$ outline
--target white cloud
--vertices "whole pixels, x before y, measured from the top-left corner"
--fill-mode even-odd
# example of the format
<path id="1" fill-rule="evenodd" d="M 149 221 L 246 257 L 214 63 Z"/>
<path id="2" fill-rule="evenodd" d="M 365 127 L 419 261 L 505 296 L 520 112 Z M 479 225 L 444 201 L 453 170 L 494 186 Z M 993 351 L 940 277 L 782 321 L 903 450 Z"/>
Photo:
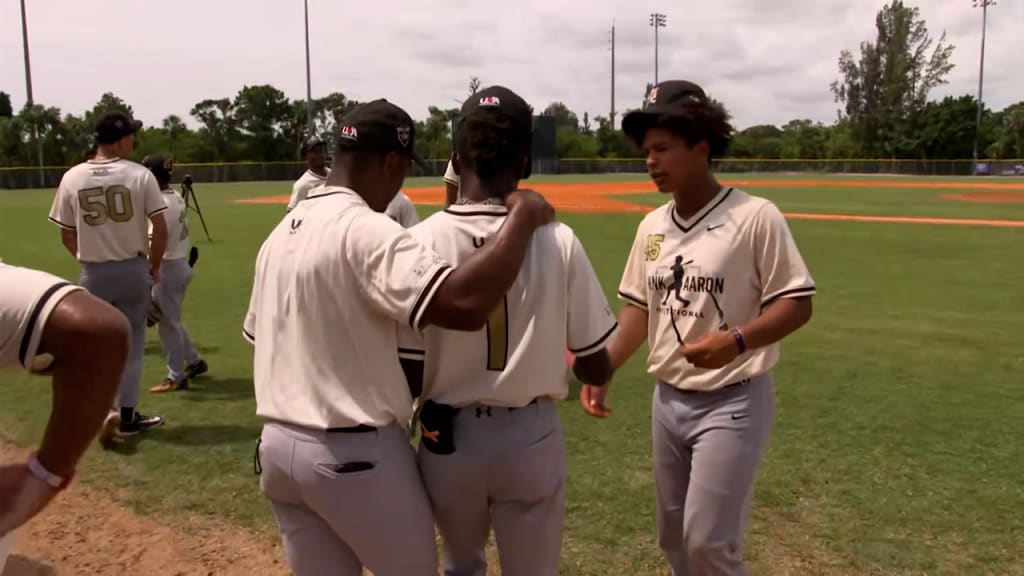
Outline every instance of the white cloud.
<path id="1" fill-rule="evenodd" d="M 828 85 L 837 77 L 836 61 L 842 48 L 856 50 L 860 41 L 874 38 L 874 16 L 883 0 L 731 0 L 709 3 L 627 0 L 482 2 L 470 0 L 310 0 L 313 93 L 320 96 L 336 90 L 361 100 L 384 96 L 423 118 L 429 105 L 452 107 L 465 95 L 469 76 L 478 75 L 485 84 L 502 83 L 518 91 L 539 110 L 558 99 L 580 114 L 607 115 L 609 107 L 610 27 L 614 19 L 617 33 L 617 106 L 619 114 L 640 103 L 646 82 L 653 80 L 653 30 L 647 25 L 650 11 L 667 13 L 668 27 L 660 30 L 660 78 L 692 78 L 729 106 L 738 126 L 784 122 L 800 116 L 830 122 L 836 111 Z M 78 114 L 87 109 L 107 90 L 124 98 L 147 123 L 157 123 L 171 112 L 186 117 L 193 103 L 208 97 L 231 97 L 245 84 L 271 83 L 296 99 L 305 95 L 302 1 L 298 0 L 180 0 L 170 3 L 147 0 L 28 0 L 35 100 Z M 1024 75 L 1019 72 L 1018 56 L 1024 52 L 1024 0 L 1004 0 L 990 11 L 984 100 L 996 109 L 1024 99 Z M 934 95 L 976 93 L 981 13 L 966 0 L 930 0 L 918 3 L 935 38 L 945 29 L 956 48 L 950 82 Z M 11 93 L 17 108 L 25 99 L 18 2 L 0 5 L 0 52 L 0 89 Z"/>

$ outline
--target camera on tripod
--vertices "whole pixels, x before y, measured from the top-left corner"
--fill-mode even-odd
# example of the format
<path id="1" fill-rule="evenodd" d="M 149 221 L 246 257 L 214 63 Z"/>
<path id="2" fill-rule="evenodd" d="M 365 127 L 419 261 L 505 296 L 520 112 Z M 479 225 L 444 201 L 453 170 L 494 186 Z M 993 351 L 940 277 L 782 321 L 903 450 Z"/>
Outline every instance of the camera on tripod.
<path id="1" fill-rule="evenodd" d="M 208 231 L 207 226 L 199 205 L 198 200 L 193 188 L 193 177 L 189 174 L 185 174 L 181 181 L 182 195 L 185 201 L 186 209 L 190 208 L 190 201 L 194 206 L 193 210 L 198 214 L 208 241 L 212 241 Z"/>

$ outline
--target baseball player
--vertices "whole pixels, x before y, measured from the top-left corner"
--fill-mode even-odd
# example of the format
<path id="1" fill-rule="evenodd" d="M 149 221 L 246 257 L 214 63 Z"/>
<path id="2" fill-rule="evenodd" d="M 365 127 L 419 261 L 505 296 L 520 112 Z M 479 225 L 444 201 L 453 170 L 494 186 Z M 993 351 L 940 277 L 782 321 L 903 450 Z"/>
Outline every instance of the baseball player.
<path id="1" fill-rule="evenodd" d="M 311 135 L 301 144 L 301 152 L 307 164 L 307 170 L 294 182 L 291 196 L 286 210 L 291 211 L 296 205 L 307 197 L 311 190 L 325 184 L 329 172 L 326 162 L 326 146 L 322 139 L 315 135 Z"/>
<path id="2" fill-rule="evenodd" d="M 0 369 L 19 365 L 34 372 L 52 375 L 53 405 L 40 448 L 24 463 L 0 465 L 0 539 L 22 525 L 41 511 L 72 479 L 78 462 L 104 422 L 117 390 L 128 353 L 130 329 L 122 313 L 85 290 L 51 274 L 0 262 Z"/>
<path id="3" fill-rule="evenodd" d="M 404 332 L 414 337 L 400 342 L 400 355 L 409 360 L 422 359 L 423 386 L 425 400 L 421 412 L 420 468 L 444 543 L 445 575 L 472 576 L 486 574 L 485 545 L 493 526 L 503 575 L 554 576 L 558 574 L 564 520 L 566 459 L 556 402 L 569 394 L 565 352 L 567 346 L 575 355 L 574 371 L 581 381 L 602 386 L 613 374 L 605 347 L 617 323 L 585 251 L 571 228 L 558 222 L 537 231 L 515 283 L 493 311 L 484 330 L 458 332 L 431 326 L 424 331 L 420 342 L 410 327 Z M 509 215 L 503 199 L 517 187 L 530 162 L 532 111 L 525 101 L 506 87 L 492 86 L 478 92 L 465 101 L 457 130 L 455 168 L 462 178 L 461 200 L 410 230 L 412 235 L 457 266 L 493 242 Z"/>
<path id="4" fill-rule="evenodd" d="M 458 200 L 460 188 L 460 177 L 456 172 L 453 164 L 455 155 L 453 154 L 449 160 L 443 178 L 445 185 L 446 192 L 445 199 L 445 207 L 452 205 Z"/>
<path id="5" fill-rule="evenodd" d="M 409 228 L 419 223 L 419 217 L 411 200 L 405 193 L 399 191 L 395 198 L 390 202 L 385 211 L 386 215 L 405 228 Z"/>
<path id="6" fill-rule="evenodd" d="M 653 87 L 643 109 L 625 115 L 622 129 L 644 152 L 649 173 L 660 192 L 671 194 L 673 200 L 648 214 L 640 223 L 621 280 L 619 295 L 625 304 L 618 315 L 619 331 L 608 347 L 613 366 L 620 367 L 647 339 L 649 343 L 648 372 L 657 379 L 653 397 L 652 427 L 659 544 L 674 575 L 745 575 L 742 557 L 744 527 L 749 514 L 754 479 L 773 424 L 774 410 L 773 368 L 779 360 L 779 341 L 810 320 L 815 286 L 782 214 L 772 202 L 717 183 L 710 161 L 726 152 L 733 131 L 722 108 L 709 101 L 701 87 L 686 81 L 668 81 Z M 583 386 L 581 401 L 602 416 L 606 389 Z"/>
<path id="7" fill-rule="evenodd" d="M 416 391 L 411 389 L 398 358 L 396 321 L 418 327 L 430 324 L 461 330 L 478 330 L 513 283 L 535 229 L 554 220 L 554 210 L 536 193 L 521 190 L 509 196 L 510 214 L 500 233 L 476 256 L 455 269 L 383 213 L 403 183 L 414 154 L 414 123 L 405 111 L 382 99 L 360 105 L 342 119 L 329 181 L 302 202 L 272 231 L 258 253 L 250 305 L 242 334 L 254 345 L 254 382 L 258 415 L 265 421 L 257 454 L 261 490 L 270 502 L 292 571 L 299 576 L 320 575 L 359 576 L 364 566 L 378 576 L 436 576 L 437 558 L 432 515 L 404 424 L 410 420 Z"/>
<path id="8" fill-rule="evenodd" d="M 158 332 L 162 348 L 167 358 L 168 374 L 162 383 L 151 388 L 151 392 L 160 393 L 188 389 L 188 380 L 208 372 L 208 366 L 192 343 L 187 330 L 182 321 L 182 306 L 186 290 L 192 279 L 192 265 L 199 249 L 193 247 L 191 251 L 187 219 L 187 208 L 183 197 L 171 187 L 172 160 L 160 154 L 144 158 L 143 165 L 152 172 L 163 194 L 168 208 L 164 215 L 167 225 L 167 246 L 160 273 L 161 281 L 153 289 L 154 300 L 160 312 Z"/>
<path id="9" fill-rule="evenodd" d="M 82 265 L 80 284 L 96 296 L 112 304 L 127 317 L 132 328 L 131 351 L 121 384 L 118 400 L 120 411 L 110 414 L 112 419 L 120 419 L 119 434 L 129 436 L 163 424 L 163 417 L 143 415 L 135 410 L 140 386 L 147 312 L 149 307 L 151 286 L 158 281 L 167 239 L 167 226 L 163 214 L 167 207 L 155 178 L 144 166 L 121 158 L 132 153 L 134 134 L 142 125 L 118 110 L 103 115 L 94 125 L 94 138 L 98 148 L 95 158 L 72 167 L 62 177 L 48 218 L 60 227 L 62 244 Z M 147 220 L 152 223 L 152 242 L 147 236 Z"/>

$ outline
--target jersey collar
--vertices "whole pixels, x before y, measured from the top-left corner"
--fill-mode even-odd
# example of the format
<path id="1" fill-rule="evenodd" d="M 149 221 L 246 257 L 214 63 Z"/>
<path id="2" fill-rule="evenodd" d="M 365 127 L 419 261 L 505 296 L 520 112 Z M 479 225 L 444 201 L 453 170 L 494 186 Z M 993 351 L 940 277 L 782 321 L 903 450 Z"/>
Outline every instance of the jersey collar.
<path id="1" fill-rule="evenodd" d="M 365 200 L 355 191 L 347 187 L 323 185 L 316 188 L 307 196 L 307 199 L 313 199 L 336 195 L 342 194 L 351 195 L 360 202 L 365 204 Z"/>
<path id="2" fill-rule="evenodd" d="M 509 213 L 507 206 L 500 204 L 470 204 L 467 203 L 463 204 L 453 204 L 444 210 L 446 213 L 458 216 L 505 216 Z"/>
<path id="3" fill-rule="evenodd" d="M 696 214 L 692 218 L 685 220 L 676 212 L 674 201 L 670 207 L 671 216 L 673 221 L 682 232 L 687 233 L 699 225 L 703 220 L 729 197 L 733 190 L 731 187 L 723 187 L 715 197 L 714 197 Z"/>
<path id="4" fill-rule="evenodd" d="M 113 157 L 111 158 L 96 159 L 94 158 L 86 161 L 86 163 L 91 164 L 107 164 L 117 162 L 122 159 L 118 157 Z"/>

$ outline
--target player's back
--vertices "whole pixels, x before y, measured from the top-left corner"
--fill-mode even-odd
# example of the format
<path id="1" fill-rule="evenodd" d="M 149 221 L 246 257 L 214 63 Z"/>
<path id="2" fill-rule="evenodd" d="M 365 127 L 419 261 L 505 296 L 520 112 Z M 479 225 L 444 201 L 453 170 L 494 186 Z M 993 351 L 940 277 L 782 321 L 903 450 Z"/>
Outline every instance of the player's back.
<path id="1" fill-rule="evenodd" d="M 142 165 L 123 159 L 86 161 L 69 169 L 62 178 L 49 218 L 63 228 L 77 230 L 79 260 L 86 262 L 118 261 L 148 254 L 148 219 L 167 208 L 153 174 Z"/>
<path id="2" fill-rule="evenodd" d="M 442 404 L 461 406 L 476 402 L 494 406 L 520 407 L 539 397 L 564 398 L 568 392 L 566 350 L 575 348 L 584 355 L 602 347 L 616 323 L 587 258 L 572 229 L 560 222 L 537 229 L 515 283 L 482 330 L 474 332 L 459 332 L 430 326 L 423 332 L 421 345 L 425 350 L 424 377 L 424 397 Z M 444 211 L 436 213 L 410 230 L 413 235 L 432 248 L 444 259 L 457 267 L 495 236 L 507 216 L 507 208 L 499 205 L 453 205 Z"/>
<path id="3" fill-rule="evenodd" d="M 165 214 L 167 230 L 167 242 L 164 260 L 175 260 L 187 258 L 190 247 L 189 229 L 187 223 L 187 208 L 184 198 L 173 189 L 169 188 L 162 191 L 167 207 Z M 150 235 L 152 232 L 152 224 L 149 225 Z"/>

